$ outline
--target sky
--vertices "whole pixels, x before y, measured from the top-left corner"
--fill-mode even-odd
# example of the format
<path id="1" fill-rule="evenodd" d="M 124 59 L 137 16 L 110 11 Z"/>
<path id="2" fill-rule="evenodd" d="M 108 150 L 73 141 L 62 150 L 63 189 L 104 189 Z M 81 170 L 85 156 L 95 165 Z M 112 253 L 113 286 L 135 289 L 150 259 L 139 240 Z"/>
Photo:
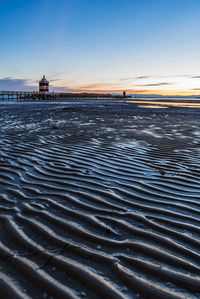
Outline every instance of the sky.
<path id="1" fill-rule="evenodd" d="M 127 93 L 140 94 L 187 95 L 200 95 L 200 0 L 79 0 L 0 0 L 0 90 L 38 90 L 38 81 L 45 75 L 50 82 L 50 91 L 120 93 L 125 89 Z"/>

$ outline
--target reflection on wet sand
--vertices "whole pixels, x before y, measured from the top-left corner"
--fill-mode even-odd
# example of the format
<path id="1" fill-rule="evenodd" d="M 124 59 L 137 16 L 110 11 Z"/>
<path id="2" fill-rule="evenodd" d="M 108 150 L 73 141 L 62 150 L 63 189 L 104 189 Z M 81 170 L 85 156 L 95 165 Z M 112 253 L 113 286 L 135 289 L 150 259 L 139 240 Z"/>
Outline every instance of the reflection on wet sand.
<path id="1" fill-rule="evenodd" d="M 157 108 L 162 109 L 168 108 L 168 106 L 163 106 L 165 105 L 161 106 L 163 105 L 156 105 L 158 104 L 152 105 L 154 104 L 150 105 L 152 104 L 149 104 L 145 105 L 139 105 L 140 108 L 153 108 L 157 109 L 155 108 L 159 109 Z"/>
<path id="2" fill-rule="evenodd" d="M 144 108 L 163 108 L 172 107 L 189 108 L 200 108 L 200 102 L 196 103 L 192 102 L 193 103 L 189 102 L 183 101 L 185 102 L 177 101 L 169 101 L 171 102 L 163 101 L 157 101 L 147 100 L 149 101 L 142 100 L 138 101 L 137 100 L 133 101 L 128 101 L 129 103 L 142 104 L 142 105 L 139 105 L 139 107 Z M 144 103 L 146 105 L 143 105 Z"/>

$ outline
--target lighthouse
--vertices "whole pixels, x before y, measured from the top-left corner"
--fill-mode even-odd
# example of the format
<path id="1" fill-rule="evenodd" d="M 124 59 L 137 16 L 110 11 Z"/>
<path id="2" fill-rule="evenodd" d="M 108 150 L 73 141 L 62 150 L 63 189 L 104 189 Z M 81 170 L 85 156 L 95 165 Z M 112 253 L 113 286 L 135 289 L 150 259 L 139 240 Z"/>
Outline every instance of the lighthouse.
<path id="1" fill-rule="evenodd" d="M 49 83 L 46 79 L 44 75 L 43 77 L 39 82 L 39 93 L 45 94 L 49 92 Z"/>

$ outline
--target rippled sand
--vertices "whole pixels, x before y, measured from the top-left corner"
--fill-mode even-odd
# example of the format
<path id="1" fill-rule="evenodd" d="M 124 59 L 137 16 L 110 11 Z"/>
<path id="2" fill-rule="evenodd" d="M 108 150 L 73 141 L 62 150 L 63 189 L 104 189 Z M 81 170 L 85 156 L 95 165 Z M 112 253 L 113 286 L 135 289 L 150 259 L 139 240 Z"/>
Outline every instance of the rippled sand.
<path id="1" fill-rule="evenodd" d="M 133 104 L 120 103 L 57 104 L 46 105 L 30 104 L 4 105 L 0 107 L 0 189 L 0 298 L 118 298 L 200 298 L 200 190 L 199 186 L 200 170 L 200 115 L 198 111 L 187 109 L 139 109 Z"/>

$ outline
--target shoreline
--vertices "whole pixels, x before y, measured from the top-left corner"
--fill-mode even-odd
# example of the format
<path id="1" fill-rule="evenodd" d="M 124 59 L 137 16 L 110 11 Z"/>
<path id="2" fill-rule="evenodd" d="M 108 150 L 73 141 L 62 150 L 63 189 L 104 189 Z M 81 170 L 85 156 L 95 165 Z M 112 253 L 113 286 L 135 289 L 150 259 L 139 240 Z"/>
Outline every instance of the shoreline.
<path id="1" fill-rule="evenodd" d="M 104 109 L 105 106 L 111 112 L 115 112 L 120 113 L 120 109 L 124 113 L 129 113 L 127 114 L 134 113 L 149 114 L 153 113 L 164 114 L 194 114 L 198 115 L 200 111 L 200 101 L 195 103 L 182 101 L 176 102 L 169 102 L 147 101 L 131 101 L 133 100 L 125 101 L 98 100 L 74 100 L 68 101 L 22 101 L 21 102 L 15 101 L 9 102 L 11 101 L 4 101 L 0 102 L 0 106 L 9 106 L 16 105 L 27 106 L 25 105 L 32 106 L 30 105 L 37 106 L 66 106 L 80 108 L 81 111 L 85 107 L 89 107 L 93 109 Z"/>

